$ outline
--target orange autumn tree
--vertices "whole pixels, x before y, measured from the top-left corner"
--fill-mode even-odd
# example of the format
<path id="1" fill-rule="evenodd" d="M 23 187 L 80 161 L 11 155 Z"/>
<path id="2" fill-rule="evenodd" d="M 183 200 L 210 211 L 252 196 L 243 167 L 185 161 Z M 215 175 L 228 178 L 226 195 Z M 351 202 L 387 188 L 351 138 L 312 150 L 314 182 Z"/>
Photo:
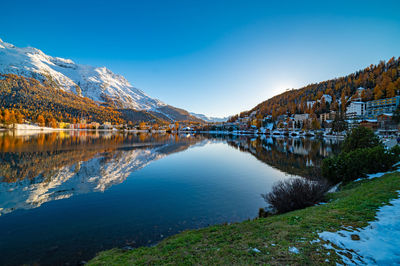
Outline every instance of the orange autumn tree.
<path id="1" fill-rule="evenodd" d="M 36 120 L 37 124 L 42 127 L 45 126 L 45 120 L 43 116 L 44 115 L 38 115 L 37 119 Z"/>
<path id="2" fill-rule="evenodd" d="M 146 123 L 144 122 L 140 122 L 139 125 L 139 129 L 141 130 L 145 130 L 146 128 Z"/>

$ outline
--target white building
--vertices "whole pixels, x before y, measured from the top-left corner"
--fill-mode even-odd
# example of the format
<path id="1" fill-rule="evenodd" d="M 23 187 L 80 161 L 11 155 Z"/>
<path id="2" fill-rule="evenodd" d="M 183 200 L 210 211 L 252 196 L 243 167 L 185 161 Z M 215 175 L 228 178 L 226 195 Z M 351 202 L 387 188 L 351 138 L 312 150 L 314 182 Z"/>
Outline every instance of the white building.
<path id="1" fill-rule="evenodd" d="M 357 89 L 357 93 L 360 98 L 362 94 L 362 93 L 365 89 L 366 88 L 360 87 L 358 88 Z"/>
<path id="2" fill-rule="evenodd" d="M 354 101 L 353 103 L 352 101 L 346 110 L 346 117 L 349 118 L 357 118 L 362 117 L 366 115 L 366 103 L 359 101 Z"/>
<path id="3" fill-rule="evenodd" d="M 322 95 L 320 100 L 321 102 L 324 97 L 325 102 L 327 103 L 331 103 L 332 101 L 332 96 L 327 94 L 324 94 L 323 96 Z"/>
<path id="4" fill-rule="evenodd" d="M 317 101 L 308 101 L 306 102 L 307 108 L 312 108 L 316 102 Z"/>
<path id="5" fill-rule="evenodd" d="M 294 121 L 296 122 L 301 121 L 301 122 L 308 119 L 309 118 L 309 114 L 295 114 L 294 117 Z"/>

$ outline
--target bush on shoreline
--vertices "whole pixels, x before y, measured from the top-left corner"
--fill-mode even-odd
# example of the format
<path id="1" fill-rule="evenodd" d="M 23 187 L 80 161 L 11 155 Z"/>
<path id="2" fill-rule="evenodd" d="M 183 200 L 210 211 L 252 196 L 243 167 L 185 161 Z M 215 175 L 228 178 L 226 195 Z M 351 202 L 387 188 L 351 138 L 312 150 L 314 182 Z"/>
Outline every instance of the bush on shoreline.
<path id="1" fill-rule="evenodd" d="M 399 160 L 399 156 L 391 150 L 387 151 L 383 146 L 377 146 L 372 148 L 364 148 L 342 153 L 337 156 L 331 157 L 324 160 L 322 166 L 322 170 L 323 176 L 332 182 L 336 183 L 343 182 L 347 183 L 358 178 L 365 178 L 367 174 L 387 171 L 391 169 L 393 165 Z"/>
<path id="2" fill-rule="evenodd" d="M 281 181 L 274 186 L 271 192 L 262 196 L 267 203 L 269 203 L 274 211 L 279 214 L 289 212 L 295 210 L 302 209 L 307 207 L 312 206 L 324 200 L 324 195 L 329 189 L 329 184 L 324 181 L 312 181 L 307 179 L 301 178 L 291 178 L 286 180 Z"/>
<path id="3" fill-rule="evenodd" d="M 347 135 L 342 146 L 342 152 L 349 152 L 353 151 L 357 149 L 366 148 L 371 148 L 377 146 L 383 146 L 379 138 L 375 135 L 373 131 L 367 128 L 360 126 L 352 129 Z"/>
<path id="4" fill-rule="evenodd" d="M 361 178 L 365 178 L 369 174 L 391 170 L 394 164 L 400 160 L 400 147 L 396 146 L 387 151 L 378 138 L 373 132 L 373 131 L 363 127 L 353 128 L 344 141 L 342 151 L 339 155 L 324 159 L 322 165 L 322 175 L 330 181 L 334 183 L 344 182 L 345 183 Z"/>

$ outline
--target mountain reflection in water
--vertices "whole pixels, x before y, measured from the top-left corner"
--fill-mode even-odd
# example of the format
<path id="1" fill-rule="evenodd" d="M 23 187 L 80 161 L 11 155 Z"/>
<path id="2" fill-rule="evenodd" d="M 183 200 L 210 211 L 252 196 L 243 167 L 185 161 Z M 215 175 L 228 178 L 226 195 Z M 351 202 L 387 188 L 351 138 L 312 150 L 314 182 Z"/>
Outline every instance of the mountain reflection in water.
<path id="1" fill-rule="evenodd" d="M 73 131 L 65 133 L 40 134 L 32 136 L 15 137 L 11 135 L 3 135 L 0 140 L 0 215 L 11 212 L 17 209 L 25 209 L 38 207 L 49 201 L 68 198 L 74 195 L 92 192 L 99 192 L 104 191 L 113 185 L 121 183 L 127 178 L 130 173 L 143 167 L 152 161 L 157 160 L 169 154 L 181 151 L 202 140 L 202 138 L 179 138 L 173 135 L 157 135 L 141 134 L 137 135 L 107 134 L 101 134 L 97 132 Z"/>
<path id="2" fill-rule="evenodd" d="M 187 229 L 199 228 L 212 224 L 228 222 L 237 222 L 256 217 L 258 208 L 266 206 L 260 194 L 270 191 L 274 183 L 292 175 L 315 178 L 323 158 L 339 151 L 339 143 L 333 140 L 325 141 L 310 139 L 293 139 L 239 136 L 200 135 L 145 134 L 73 131 L 47 134 L 15 135 L 5 133 L 0 136 L 0 265 L 40 264 L 45 265 L 75 264 L 89 259 L 101 250 L 123 246 L 137 247 L 156 243 L 166 237 Z"/>

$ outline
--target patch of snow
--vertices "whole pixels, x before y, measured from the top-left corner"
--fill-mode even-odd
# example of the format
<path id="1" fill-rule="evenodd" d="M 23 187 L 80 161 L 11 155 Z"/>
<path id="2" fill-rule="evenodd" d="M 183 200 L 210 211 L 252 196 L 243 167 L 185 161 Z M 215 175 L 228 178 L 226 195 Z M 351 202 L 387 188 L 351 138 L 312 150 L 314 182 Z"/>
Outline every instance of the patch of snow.
<path id="1" fill-rule="evenodd" d="M 289 252 L 297 254 L 299 254 L 299 250 L 295 247 L 289 247 Z"/>
<path id="2" fill-rule="evenodd" d="M 381 172 L 372 174 L 368 174 L 366 178 L 359 178 L 354 181 L 354 182 L 358 182 L 359 181 L 368 179 L 371 180 L 369 179 L 379 178 L 386 174 L 393 173 L 397 171 L 388 171 L 386 172 Z"/>
<path id="3" fill-rule="evenodd" d="M 262 252 L 260 250 L 256 248 L 254 248 L 250 249 L 254 252 L 258 253 Z"/>
<path id="4" fill-rule="evenodd" d="M 342 259 L 345 264 L 391 265 L 400 264 L 400 205 L 400 197 L 391 201 L 389 205 L 384 206 L 379 209 L 376 216 L 377 220 L 370 223 L 367 227 L 359 229 L 349 228 L 336 232 L 325 232 L 319 233 L 319 237 L 324 240 L 330 242 L 323 246 L 328 249 L 333 249 Z M 338 252 L 343 252 L 353 255 L 351 259 Z M 340 249 L 335 249 L 330 243 L 335 244 Z"/>
<path id="5" fill-rule="evenodd" d="M 342 182 L 341 182 L 337 184 L 328 190 L 328 194 L 329 193 L 337 192 L 339 187 L 340 186 Z"/>
<path id="6" fill-rule="evenodd" d="M 320 239 L 317 239 L 310 241 L 310 244 L 319 243 L 320 241 Z"/>

